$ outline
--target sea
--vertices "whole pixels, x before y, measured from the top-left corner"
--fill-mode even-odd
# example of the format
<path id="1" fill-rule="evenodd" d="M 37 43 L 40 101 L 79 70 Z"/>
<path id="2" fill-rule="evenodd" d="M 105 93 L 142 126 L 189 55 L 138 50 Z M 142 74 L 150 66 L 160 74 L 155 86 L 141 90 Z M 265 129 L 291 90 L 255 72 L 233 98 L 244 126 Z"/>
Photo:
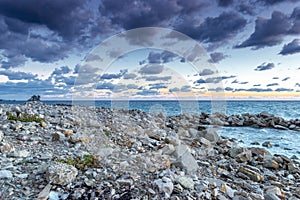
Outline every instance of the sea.
<path id="1" fill-rule="evenodd" d="M 168 116 L 176 116 L 185 113 L 199 113 L 204 112 L 209 113 L 222 112 L 228 115 L 248 113 L 253 114 L 257 114 L 265 111 L 276 116 L 282 117 L 285 119 L 300 119 L 300 101 L 284 101 L 248 100 L 212 101 L 206 100 L 201 101 L 171 100 L 107 100 L 85 101 L 56 100 L 54 101 L 42 101 L 43 103 L 52 105 L 57 104 L 80 105 L 84 106 L 101 107 L 130 110 L 135 109 L 150 113 L 163 113 Z M 223 127 L 218 129 L 218 133 L 223 136 L 229 138 L 234 138 L 238 139 L 238 145 L 242 147 L 250 147 L 248 146 L 261 147 L 262 142 L 269 141 L 273 146 L 267 150 L 274 154 L 283 154 L 289 157 L 294 156 L 300 158 L 300 132 L 289 130 L 281 130 L 266 128 L 236 127 Z M 1 100 L 0 104 L 22 104 L 26 101 L 9 101 Z M 257 142 L 261 145 L 252 145 L 253 142 Z"/>

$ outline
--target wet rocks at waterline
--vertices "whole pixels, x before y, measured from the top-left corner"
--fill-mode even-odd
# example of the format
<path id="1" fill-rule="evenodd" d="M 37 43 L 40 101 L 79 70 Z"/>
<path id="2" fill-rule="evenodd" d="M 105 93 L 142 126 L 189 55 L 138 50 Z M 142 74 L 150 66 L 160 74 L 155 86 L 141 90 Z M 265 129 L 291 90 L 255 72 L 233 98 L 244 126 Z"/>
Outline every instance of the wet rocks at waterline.
<path id="1" fill-rule="evenodd" d="M 129 111 L 100 108 L 54 105 L 46 105 L 36 102 L 32 102 L 22 105 L 0 105 L 0 148 L 1 152 L 0 161 L 0 196 L 4 199 L 133 199 L 250 199 L 300 199 L 300 179 L 299 162 L 284 155 L 272 154 L 262 147 L 240 148 L 234 140 L 224 138 L 219 136 L 211 125 L 234 126 L 249 126 L 299 130 L 300 120 L 287 120 L 265 113 L 234 116 L 227 116 L 220 114 L 187 114 L 179 116 L 169 117 L 162 115 L 152 115 L 136 110 Z"/>

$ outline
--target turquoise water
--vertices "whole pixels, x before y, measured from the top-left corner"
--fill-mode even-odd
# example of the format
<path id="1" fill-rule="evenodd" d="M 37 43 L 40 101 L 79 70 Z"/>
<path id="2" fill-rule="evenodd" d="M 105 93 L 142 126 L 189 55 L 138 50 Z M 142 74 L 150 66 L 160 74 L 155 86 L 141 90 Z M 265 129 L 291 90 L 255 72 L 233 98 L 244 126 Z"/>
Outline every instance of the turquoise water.
<path id="1" fill-rule="evenodd" d="M 89 106 L 102 107 L 122 109 L 138 109 L 147 112 L 154 113 L 163 112 L 169 116 L 175 115 L 179 115 L 183 113 L 199 113 L 204 112 L 208 113 L 217 112 L 226 112 L 226 114 L 236 114 L 249 113 L 254 114 L 266 111 L 272 114 L 288 119 L 300 118 L 300 101 L 223 101 L 219 102 L 203 101 L 175 101 L 146 100 L 142 101 L 138 100 L 126 101 L 113 101 L 109 100 L 101 101 L 78 101 L 74 102 L 70 101 L 63 101 L 43 101 L 44 103 L 49 104 L 72 104 Z M 0 103 L 4 103 L 15 104 L 23 103 L 26 101 L 0 101 Z"/>

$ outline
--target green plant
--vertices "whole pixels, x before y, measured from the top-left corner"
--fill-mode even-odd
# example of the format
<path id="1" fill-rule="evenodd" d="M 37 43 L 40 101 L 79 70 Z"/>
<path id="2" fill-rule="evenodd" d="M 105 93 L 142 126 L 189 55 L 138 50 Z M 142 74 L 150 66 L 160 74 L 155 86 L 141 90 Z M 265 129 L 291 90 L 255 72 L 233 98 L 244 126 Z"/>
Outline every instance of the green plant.
<path id="1" fill-rule="evenodd" d="M 103 129 L 104 132 L 107 137 L 110 137 L 111 136 L 111 132 L 109 130 L 105 129 Z"/>
<path id="2" fill-rule="evenodd" d="M 11 120 L 23 122 L 35 122 L 40 123 L 44 121 L 44 119 L 42 118 L 40 118 L 35 115 L 30 114 L 22 113 L 18 116 L 14 115 L 10 112 L 6 112 L 7 118 L 9 120 Z"/>
<path id="3" fill-rule="evenodd" d="M 83 155 L 82 159 L 81 157 L 72 158 L 70 157 L 66 159 L 61 159 L 55 160 L 59 162 L 68 164 L 73 166 L 80 170 L 85 170 L 87 168 L 98 168 L 100 167 L 99 162 L 96 157 L 97 156 L 91 155 L 85 154 L 87 155 Z"/>

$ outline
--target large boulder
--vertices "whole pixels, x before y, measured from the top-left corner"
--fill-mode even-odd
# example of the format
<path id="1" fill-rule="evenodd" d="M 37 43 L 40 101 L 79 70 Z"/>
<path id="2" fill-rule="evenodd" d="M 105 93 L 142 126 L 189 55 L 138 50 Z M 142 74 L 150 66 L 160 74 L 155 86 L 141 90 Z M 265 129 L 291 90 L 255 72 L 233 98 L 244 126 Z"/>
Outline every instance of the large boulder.
<path id="1" fill-rule="evenodd" d="M 71 183 L 75 180 L 78 173 L 78 171 L 74 166 L 58 162 L 54 162 L 49 165 L 47 172 L 47 177 L 49 181 L 55 184 L 62 185 L 66 185 Z"/>

